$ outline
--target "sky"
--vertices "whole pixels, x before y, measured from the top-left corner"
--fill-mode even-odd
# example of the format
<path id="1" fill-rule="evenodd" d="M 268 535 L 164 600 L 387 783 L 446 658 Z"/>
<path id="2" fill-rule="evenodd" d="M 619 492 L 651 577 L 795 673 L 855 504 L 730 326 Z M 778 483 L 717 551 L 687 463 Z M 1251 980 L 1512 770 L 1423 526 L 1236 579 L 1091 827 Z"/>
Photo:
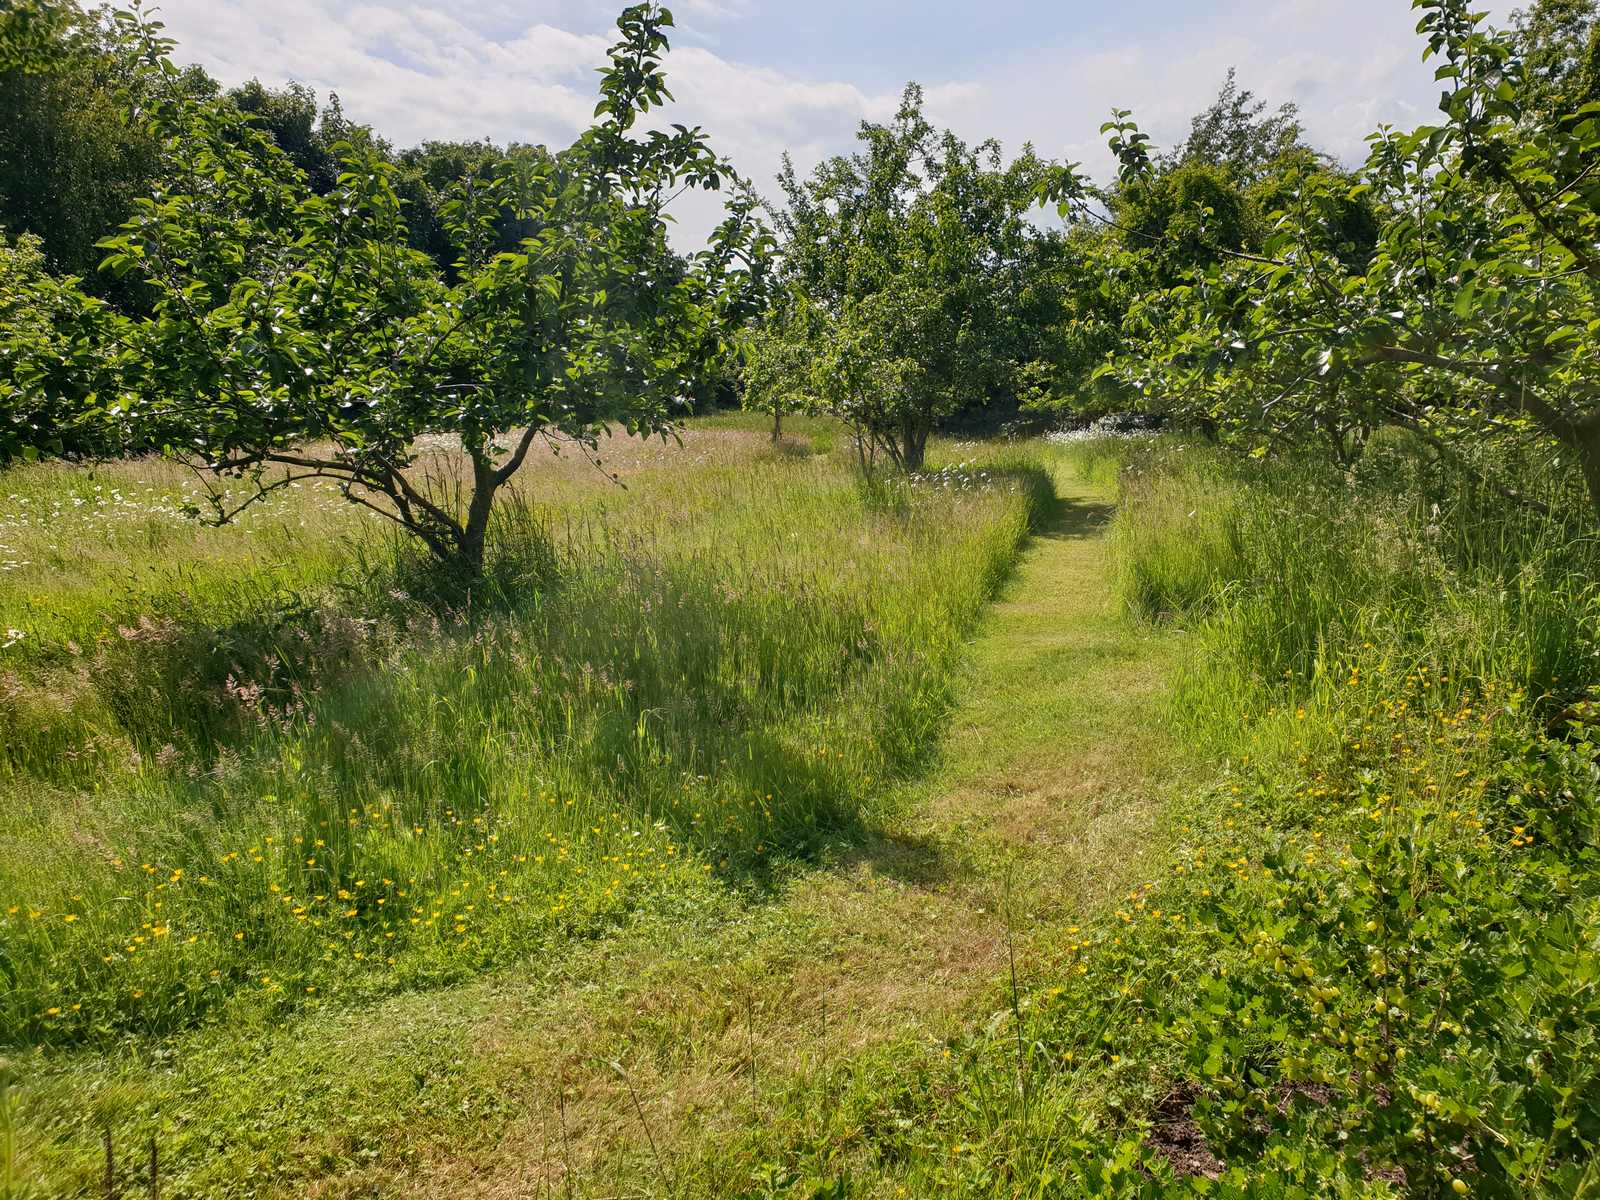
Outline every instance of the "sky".
<path id="1" fill-rule="evenodd" d="M 859 122 L 890 116 L 907 80 L 925 86 L 930 118 L 973 140 L 996 136 L 1011 152 L 1030 142 L 1042 156 L 1081 163 L 1100 179 L 1110 174 L 1110 159 L 1098 130 L 1113 107 L 1129 109 L 1160 146 L 1182 139 L 1191 116 L 1209 103 L 1232 65 L 1242 84 L 1273 104 L 1296 101 L 1312 143 L 1348 163 L 1363 157 L 1363 137 L 1380 123 L 1408 126 L 1431 120 L 1439 97 L 1408 0 L 803 0 L 668 0 L 678 21 L 666 67 L 675 102 L 665 119 L 704 127 L 714 148 L 769 196 L 785 150 L 804 171 L 829 154 L 849 151 Z M 157 14 L 179 43 L 178 59 L 198 62 L 228 86 L 256 77 L 272 87 L 294 80 L 341 97 L 346 113 L 401 147 L 430 139 L 484 139 L 566 145 L 592 118 L 596 81 L 622 0 L 162 0 Z M 716 201 L 690 195 L 679 210 L 680 241 L 695 242 L 714 221 Z M 1493 0 L 1481 6 L 1502 22 L 1514 4 Z"/>

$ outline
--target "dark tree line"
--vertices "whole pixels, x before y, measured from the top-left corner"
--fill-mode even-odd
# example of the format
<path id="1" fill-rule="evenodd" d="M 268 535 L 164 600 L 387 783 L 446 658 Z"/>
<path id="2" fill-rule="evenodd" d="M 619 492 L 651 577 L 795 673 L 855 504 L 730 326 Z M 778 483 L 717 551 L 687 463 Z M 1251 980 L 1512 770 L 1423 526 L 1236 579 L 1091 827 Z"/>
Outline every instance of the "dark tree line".
<path id="1" fill-rule="evenodd" d="M 137 44 L 129 39 L 127 26 L 109 8 L 86 8 L 74 0 L 35 0 L 0 11 L 0 42 L 12 48 L 0 58 L 0 228 L 10 237 L 35 236 L 52 271 L 80 277 L 89 289 L 121 303 L 138 303 L 128 286 L 97 271 L 104 256 L 95 244 L 128 217 L 136 198 L 150 194 L 164 173 L 161 148 L 137 114 L 150 102 Z M 409 242 L 450 274 L 457 269 L 442 210 L 451 183 L 509 153 L 536 156 L 546 151 L 530 146 L 499 147 L 487 141 L 431 141 L 401 150 L 346 114 L 337 93 L 322 99 L 309 87 L 296 81 L 274 89 L 255 79 L 228 90 L 196 65 L 180 68 L 180 85 L 192 97 L 229 103 L 275 143 L 318 196 L 333 192 L 341 167 L 336 147 L 348 143 L 369 147 L 397 168 L 393 186 L 406 206 Z M 506 217 L 499 222 L 496 248 L 511 251 L 526 234 L 526 226 Z"/>

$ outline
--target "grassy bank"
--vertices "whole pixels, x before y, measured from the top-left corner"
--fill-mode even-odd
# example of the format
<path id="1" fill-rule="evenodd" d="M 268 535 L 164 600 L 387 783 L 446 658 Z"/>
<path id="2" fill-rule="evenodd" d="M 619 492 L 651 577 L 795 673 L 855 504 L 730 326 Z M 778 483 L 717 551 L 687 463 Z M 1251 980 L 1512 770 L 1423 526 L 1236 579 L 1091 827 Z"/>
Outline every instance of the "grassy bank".
<path id="1" fill-rule="evenodd" d="M 335 542 L 312 515 L 329 509 L 313 492 L 262 522 L 283 543 L 282 570 L 249 530 L 198 534 L 179 527 L 128 570 L 68 574 L 52 608 L 49 576 L 19 572 L 31 604 L 0 623 L 29 623 L 1 700 L 8 732 L 0 900 L 5 963 L 0 1022 L 6 1044 L 62 1046 L 171 1032 L 205 1021 L 262 1020 L 292 1007 L 453 981 L 604 926 L 698 874 L 759 880 L 771 858 L 795 855 L 860 820 L 872 796 L 926 753 L 944 712 L 955 651 L 1023 538 L 1044 484 L 1026 469 L 956 469 L 915 483 L 866 489 L 824 457 L 771 451 L 727 430 L 636 464 L 624 491 L 564 475 L 553 504 L 514 504 L 498 532 L 494 602 L 455 612 L 406 592 L 407 563 L 371 532 Z M 207 587 L 137 591 L 145 575 L 181 581 L 194 537 L 230 539 Z M 27 483 L 35 506 L 83 489 L 84 479 L 63 470 Z M 240 586 L 227 554 L 258 561 L 259 585 Z M 137 616 L 114 606 L 127 595 L 150 597 Z M 85 614 L 112 609 L 97 630 Z"/>
<path id="2" fill-rule="evenodd" d="M 1025 982 L 1043 952 L 1141 876 L 1162 802 L 1184 770 L 1171 730 L 1154 720 L 1179 640 L 1167 628 L 1130 626 L 1110 604 L 1102 562 L 1106 491 L 1078 483 L 1045 451 L 1058 492 L 952 674 L 953 702 L 920 768 L 871 799 L 862 828 L 831 837 L 813 859 L 761 873 L 685 873 L 602 938 L 570 939 L 470 981 L 353 1004 L 323 999 L 268 1019 L 215 1022 L 189 1033 L 79 1053 L 39 1052 L 21 1057 L 18 1118 L 25 1161 L 58 1193 L 94 1192 L 105 1128 L 123 1150 L 158 1139 L 166 1194 L 215 1196 L 674 1195 L 809 1195 L 809 1182 L 829 1186 L 849 1168 L 852 1195 L 896 1195 L 895 1167 L 925 1132 L 876 1118 L 899 1092 L 891 1081 L 876 1098 L 833 1081 L 863 1058 L 903 1065 L 936 1059 L 991 1012 L 988 986 L 1014 942 Z M 873 1170 L 876 1138 L 894 1137 L 898 1152 L 888 1171 Z M 847 1123 L 859 1099 L 872 1135 Z"/>

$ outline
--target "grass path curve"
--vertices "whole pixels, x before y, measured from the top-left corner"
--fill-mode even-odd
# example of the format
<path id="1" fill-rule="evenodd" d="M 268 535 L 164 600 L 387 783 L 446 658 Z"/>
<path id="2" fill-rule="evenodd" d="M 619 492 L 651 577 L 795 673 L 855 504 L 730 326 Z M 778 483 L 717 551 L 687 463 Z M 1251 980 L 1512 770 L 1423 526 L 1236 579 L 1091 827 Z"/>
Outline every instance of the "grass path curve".
<path id="1" fill-rule="evenodd" d="M 1180 634 L 1135 628 L 1114 609 L 1103 553 L 1109 495 L 1053 459 L 1058 500 L 975 637 L 941 753 L 930 775 L 904 784 L 894 818 L 873 838 L 789 879 L 778 896 L 753 902 L 720 890 L 652 908 L 624 930 L 555 959 L 438 992 L 401 995 L 358 1011 L 311 1012 L 281 1028 L 217 1033 L 174 1068 L 158 1062 L 58 1080 L 42 1102 L 65 1113 L 84 1090 L 149 1111 L 204 1111 L 175 1131 L 195 1167 L 167 1184 L 174 1195 L 363 1197 L 738 1196 L 798 1146 L 821 1172 L 852 1174 L 859 1194 L 894 1194 L 893 1168 L 881 1164 L 859 1132 L 817 1121 L 842 1064 L 925 1051 L 991 1011 L 1012 945 L 1023 973 L 1043 968 L 1065 931 L 1140 880 L 1162 841 L 1161 799 L 1183 780 L 1184 754 L 1165 727 L 1163 697 Z"/>
<path id="2" fill-rule="evenodd" d="M 1065 929 L 1128 889 L 1160 837 L 1160 800 L 1183 777 L 1184 757 L 1165 727 L 1163 701 L 1178 635 L 1132 627 L 1113 606 L 1102 535 L 1110 513 L 1107 493 L 1056 462 L 1056 511 L 1027 547 L 1012 579 L 979 630 L 935 774 L 907 784 L 899 820 L 847 860 L 803 877 L 778 904 L 760 907 L 704 939 L 696 930 L 666 925 L 655 936 L 629 940 L 602 975 L 631 981 L 615 998 L 557 992 L 526 1014 L 497 1013 L 484 1031 L 494 1057 L 519 1062 L 529 1080 L 528 1113 L 478 1143 L 435 1155 L 402 1191 L 409 1197 L 563 1195 L 569 1175 L 577 1195 L 736 1195 L 794 1144 L 865 1183 L 878 1169 L 848 1130 L 811 1129 L 811 1113 L 840 1061 L 934 1043 L 986 1013 L 1007 963 L 1006 903 L 1022 971 L 1044 962 Z M 565 1083 L 564 1111 L 552 1084 Z"/>

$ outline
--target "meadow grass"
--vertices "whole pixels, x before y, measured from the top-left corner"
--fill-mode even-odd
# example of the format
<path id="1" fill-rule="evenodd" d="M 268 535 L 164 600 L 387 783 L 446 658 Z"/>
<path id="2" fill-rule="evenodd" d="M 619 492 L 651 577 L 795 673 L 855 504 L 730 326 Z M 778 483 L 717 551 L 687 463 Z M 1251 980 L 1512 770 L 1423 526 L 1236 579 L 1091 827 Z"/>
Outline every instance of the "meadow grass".
<path id="1" fill-rule="evenodd" d="M 1519 480 L 1524 494 L 1549 501 L 1560 517 L 1516 506 L 1471 479 L 1420 471 L 1412 453 L 1398 438 L 1380 441 L 1351 473 L 1306 460 L 1251 464 L 1195 445 L 1171 445 L 1133 458 L 1124 476 L 1125 502 L 1112 536 L 1120 592 L 1135 617 L 1176 619 L 1199 632 L 1206 646 L 1179 684 L 1177 703 L 1198 733 L 1220 750 L 1238 749 L 1241 725 L 1260 743 L 1263 718 L 1289 716 L 1292 728 L 1312 714 L 1379 708 L 1391 695 L 1395 678 L 1420 672 L 1430 680 L 1430 704 L 1447 707 L 1480 695 L 1483 687 L 1517 689 L 1548 714 L 1582 697 L 1595 672 L 1600 544 L 1586 526 L 1582 502 L 1545 473 L 1529 470 Z"/>
<path id="2" fill-rule="evenodd" d="M 1250 462 L 1169 440 L 1123 451 L 1122 500 L 1111 534 L 1115 577 L 1129 622 L 1179 628 L 1192 644 L 1164 717 L 1219 774 L 1163 810 L 1171 851 L 1111 908 L 1056 945 L 1056 963 L 1034 980 L 996 985 L 997 1017 L 933 1057 L 902 1046 L 839 1067 L 805 1113 L 826 1128 L 917 1129 L 916 1139 L 884 1138 L 872 1173 L 913 1194 L 996 1196 L 1110 1195 L 1579 1196 L 1600 1188 L 1600 870 L 1600 751 L 1593 734 L 1596 548 L 1582 506 L 1532 464 L 1515 464 L 1495 483 L 1445 474 L 1401 439 L 1385 437 L 1348 473 L 1304 461 Z M 1563 516 L 1506 503 L 1507 482 Z M 1486 472 L 1505 467 L 1505 447 L 1484 447 Z"/>
<path id="3" fill-rule="evenodd" d="M 376 624 L 351 670 L 333 670 L 303 713 L 268 698 L 265 726 L 177 749 L 182 784 L 124 732 L 126 768 L 104 792 L 14 768 L 12 782 L 73 814 L 27 842 L 42 887 L 96 861 L 72 831 L 154 820 L 154 836 L 240 856 L 237 892 L 301 995 L 242 974 L 205 1005 L 170 1007 L 169 1029 L 210 1025 L 113 1062 L 49 1047 L 99 1046 L 124 1016 L 91 1028 L 33 1018 L 21 1117 L 25 1146 L 58 1182 L 92 1179 L 93 1120 L 143 1131 L 204 1093 L 216 1112 L 167 1131 L 191 1186 L 279 1195 L 326 1176 L 331 1195 L 493 1193 L 523 1187 L 665 1195 L 1580 1196 L 1600 1187 L 1600 766 L 1593 733 L 1595 547 L 1584 522 L 1506 505 L 1506 489 L 1573 511 L 1536 465 L 1484 452 L 1491 483 L 1442 474 L 1401 439 L 1381 438 L 1351 472 L 1300 461 L 1246 462 L 1171 439 L 1051 450 L 1121 495 L 1103 565 L 1090 542 L 1055 558 L 985 634 L 981 690 L 966 696 L 936 761 L 963 638 L 1043 507 L 1037 453 L 941 448 L 949 467 L 909 487 L 861 487 L 801 440 L 774 451 L 745 416 L 715 431 L 740 457 L 674 474 L 642 460 L 626 495 L 573 488 L 568 511 L 514 509 L 495 594 L 470 621 L 405 595 L 406 565 L 380 555 L 332 611 Z M 895 1020 L 893 999 L 818 1014 L 785 984 L 842 955 L 830 996 L 870 987 L 928 1006 L 944 993 L 911 963 L 966 952 L 995 982 L 951 1019 Z M 834 865 L 892 811 L 910 821 L 860 895 Z M 147 894 L 223 928 L 185 874 L 151 858 Z M 502 961 L 541 967 L 525 1001 L 490 974 L 436 1006 L 422 985 L 481 974 Z M 555 949 L 626 917 L 640 940 L 577 960 Z M 363 885 L 305 906 L 312 851 Z M 557 1095 L 579 1106 L 578 1146 L 536 1141 Z M 794 901 L 749 908 L 742 898 L 786 878 Z M 214 1164 L 205 1147 L 245 1126 L 259 1130 Z M 427 881 L 411 896 L 365 893 L 375 879 Z M 1032 554 L 1087 532 L 1046 522 Z M 822 629 L 848 665 L 812 646 L 790 619 Z M 295 1111 L 259 1116 L 289 1073 Z M 972 909 L 1002 915 L 1001 946 L 989 945 Z M 868 952 L 911 979 L 879 978 L 860 964 Z M 595 680 L 532 657 L 535 641 Z M 826 845 L 816 868 L 790 871 L 790 859 Z M 403 723 L 404 739 L 360 744 Z"/>
<path id="4" fill-rule="evenodd" d="M 332 996 L 352 999 L 464 978 L 605 926 L 696 876 L 759 880 L 772 859 L 807 854 L 823 837 L 856 826 L 886 782 L 918 764 L 937 735 L 960 642 L 1009 566 L 1049 485 L 1018 464 L 962 468 L 868 489 L 826 455 L 772 450 L 738 431 L 691 432 L 683 448 L 641 449 L 620 490 L 561 465 L 550 503 L 514 496 L 497 527 L 491 574 L 496 593 L 462 613 L 418 600 L 408 553 L 311 492 L 259 518 L 284 544 L 281 574 L 249 530 L 173 530 L 149 557 L 112 537 L 95 567 L 64 576 L 61 604 L 49 608 L 48 574 L 20 573 L 29 604 L 1 622 L 27 627 L 0 702 L 6 727 L 0 1042 L 63 1047 L 277 1012 Z M 78 473 L 58 468 L 25 481 L 31 509 L 84 489 Z M 42 562 L 49 526 L 31 525 L 24 556 Z M 177 587 L 129 589 L 143 572 Z"/>
<path id="5" fill-rule="evenodd" d="M 1183 765 L 1165 729 L 1149 719 L 1176 641 L 1165 631 L 1129 627 L 1108 604 L 1098 532 L 1109 512 L 1099 488 L 1073 485 L 1050 450 L 945 446 L 942 455 L 998 472 L 1042 464 L 1067 488 L 1044 509 L 1017 569 L 977 627 L 952 683 L 956 695 L 927 763 L 870 799 L 861 828 L 828 833 L 814 858 L 753 872 L 683 872 L 623 917 L 608 937 L 564 940 L 471 981 L 351 1003 L 349 995 L 319 996 L 295 1013 L 228 1009 L 229 1020 L 161 1040 L 127 1041 L 89 1053 L 34 1052 L 20 1057 L 19 1125 L 26 1170 L 65 1195 L 94 1188 L 102 1129 L 124 1148 L 157 1136 L 168 1190 L 195 1195 L 366 1195 L 651 1194 L 669 1177 L 677 1195 L 740 1195 L 782 1159 L 774 1150 L 809 1128 L 808 1091 L 873 1046 L 894 1046 L 902 1063 L 923 1061 L 987 1007 L 986 980 L 1003 959 L 1006 924 L 1033 965 L 1061 934 L 1116 895 L 1145 853 L 1164 780 Z M 838 1149 L 858 1165 L 872 1143 L 841 1129 Z M 926 485 L 959 490 L 963 471 L 944 469 L 928 474 Z M 814 1146 L 818 1160 L 832 1159 L 832 1131 Z M 874 489 L 869 502 L 881 512 L 894 498 Z M 881 1130 L 912 1146 L 916 1131 Z M 652 1133 L 643 1136 L 635 1093 Z"/>

